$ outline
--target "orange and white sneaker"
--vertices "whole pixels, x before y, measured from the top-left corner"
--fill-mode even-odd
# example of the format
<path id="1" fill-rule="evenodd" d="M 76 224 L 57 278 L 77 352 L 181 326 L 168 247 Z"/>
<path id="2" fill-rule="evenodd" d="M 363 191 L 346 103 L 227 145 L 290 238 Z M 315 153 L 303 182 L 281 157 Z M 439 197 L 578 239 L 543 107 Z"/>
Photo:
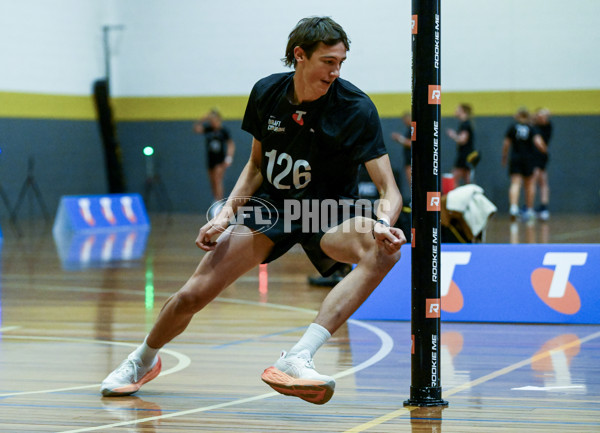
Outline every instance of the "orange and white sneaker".
<path id="1" fill-rule="evenodd" d="M 273 366 L 266 369 L 261 375 L 261 379 L 276 391 L 284 395 L 299 397 L 304 400 L 316 404 L 323 404 L 329 401 L 333 395 L 335 387 L 335 381 L 332 377 L 320 374 L 315 370 L 312 358 L 308 350 L 303 350 L 295 355 L 288 355 L 283 351 L 280 358 Z"/>
<path id="2" fill-rule="evenodd" d="M 133 394 L 139 390 L 141 386 L 157 377 L 161 371 L 162 365 L 161 359 L 158 355 L 149 369 L 143 366 L 139 358 L 129 355 L 127 359 L 120 364 L 116 369 L 105 378 L 101 385 L 101 392 L 103 396 L 125 396 Z"/>

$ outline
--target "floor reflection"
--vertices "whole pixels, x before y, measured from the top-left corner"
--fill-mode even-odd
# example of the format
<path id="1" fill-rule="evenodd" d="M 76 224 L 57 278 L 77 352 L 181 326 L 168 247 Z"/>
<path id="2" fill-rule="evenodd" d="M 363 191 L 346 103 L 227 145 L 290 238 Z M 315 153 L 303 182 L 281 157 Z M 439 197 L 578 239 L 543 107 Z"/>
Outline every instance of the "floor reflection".
<path id="1" fill-rule="evenodd" d="M 103 409 L 108 412 L 112 422 L 131 422 L 148 418 L 153 418 L 162 415 L 162 408 L 157 404 L 140 398 L 135 396 L 128 396 L 124 397 L 116 397 L 101 398 Z M 148 419 L 150 420 L 137 422 L 130 427 L 131 431 L 148 433 L 155 432 L 160 423 L 160 419 Z"/>
<path id="2" fill-rule="evenodd" d="M 447 408 L 444 406 L 434 407 L 419 407 L 411 408 L 410 413 L 410 419 L 411 433 L 437 433 L 442 432 L 442 411 Z"/>

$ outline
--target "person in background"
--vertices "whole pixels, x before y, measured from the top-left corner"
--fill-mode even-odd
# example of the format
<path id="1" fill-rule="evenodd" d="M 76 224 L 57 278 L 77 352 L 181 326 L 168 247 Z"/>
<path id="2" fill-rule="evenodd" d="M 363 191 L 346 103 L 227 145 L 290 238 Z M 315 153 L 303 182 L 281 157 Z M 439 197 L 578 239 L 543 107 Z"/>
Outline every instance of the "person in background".
<path id="1" fill-rule="evenodd" d="M 535 194 L 533 179 L 535 151 L 536 147 L 541 153 L 546 153 L 546 146 L 541 135 L 530 123 L 530 112 L 525 108 L 520 108 L 515 115 L 515 122 L 511 124 L 506 132 L 502 149 L 502 166 L 508 165 L 510 180 L 509 194 L 510 216 L 513 221 L 519 217 L 519 201 L 521 188 L 524 184 L 524 192 L 526 209 L 523 216 L 527 221 L 535 218 L 535 213 L 533 209 Z"/>
<path id="2" fill-rule="evenodd" d="M 474 134 L 471 120 L 472 108 L 469 104 L 462 103 L 456 108 L 455 115 L 460 122 L 457 130 L 447 129 L 448 136 L 456 143 L 457 154 L 452 172 L 454 177 L 456 187 L 461 185 L 471 183 L 471 168 L 469 164 L 468 158 L 474 150 Z"/>
<path id="3" fill-rule="evenodd" d="M 534 115 L 533 122 L 544 142 L 546 146 L 546 152 L 541 152 L 536 146 L 534 154 L 534 188 L 539 188 L 539 196 L 540 204 L 537 210 L 538 217 L 543 221 L 547 221 L 550 217 L 549 207 L 550 191 L 548 180 L 547 167 L 549 160 L 548 146 L 552 137 L 553 125 L 550 119 L 550 111 L 546 108 L 539 108 Z"/>
<path id="4" fill-rule="evenodd" d="M 412 186 L 412 168 L 411 161 L 412 157 L 411 153 L 412 139 L 411 141 L 412 134 L 411 117 L 411 113 L 405 112 L 402 117 L 402 122 L 405 128 L 404 133 L 394 132 L 391 133 L 391 138 L 395 141 L 403 146 L 404 163 L 404 167 L 405 177 L 407 181 L 410 189 Z"/>
<path id="5" fill-rule="evenodd" d="M 214 201 L 219 203 L 224 197 L 224 187 L 223 182 L 226 170 L 232 163 L 235 152 L 235 144 L 231 136 L 229 131 L 223 124 L 221 115 L 217 110 L 213 109 L 206 115 L 193 124 L 193 129 L 195 133 L 204 135 L 206 145 L 207 165 L 209 179 Z M 214 208 L 218 211 L 218 207 Z"/>

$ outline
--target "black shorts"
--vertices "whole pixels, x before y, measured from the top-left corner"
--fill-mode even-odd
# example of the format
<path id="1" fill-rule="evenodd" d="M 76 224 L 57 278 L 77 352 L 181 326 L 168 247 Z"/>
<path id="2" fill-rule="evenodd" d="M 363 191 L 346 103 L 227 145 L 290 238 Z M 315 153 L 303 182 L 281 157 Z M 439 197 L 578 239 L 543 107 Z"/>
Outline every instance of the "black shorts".
<path id="1" fill-rule="evenodd" d="M 457 168 L 466 169 L 470 169 L 470 167 L 467 161 L 467 158 L 471 151 L 467 149 L 463 150 L 462 146 L 458 151 L 457 156 L 454 163 L 454 167 Z"/>
<path id="2" fill-rule="evenodd" d="M 536 152 L 534 158 L 534 168 L 538 168 L 542 170 L 545 170 L 549 159 L 547 154 L 545 154 L 541 152 Z"/>
<path id="3" fill-rule="evenodd" d="M 509 174 L 519 174 L 525 177 L 528 177 L 532 175 L 535 167 L 534 164 L 534 158 L 530 155 L 514 155 L 510 157 L 509 166 Z"/>
<path id="4" fill-rule="evenodd" d="M 275 243 L 274 247 L 263 263 L 269 263 L 280 257 L 288 251 L 296 244 L 300 244 L 310 260 L 320 274 L 326 277 L 332 274 L 343 264 L 332 259 L 323 252 L 320 246 L 320 242 L 325 232 L 347 220 L 359 216 L 373 217 L 371 201 L 361 199 L 360 206 L 343 204 L 333 205 L 334 201 L 330 201 L 326 212 L 318 212 L 305 213 L 294 207 L 292 211 L 282 203 L 272 204 L 270 200 L 253 197 L 243 209 L 239 208 L 235 223 L 245 225 L 255 232 L 262 233 Z M 313 206 L 324 202 L 311 200 Z M 315 206 L 308 209 L 317 209 Z M 368 201 L 369 206 L 365 206 Z"/>
<path id="5" fill-rule="evenodd" d="M 404 158 L 404 162 L 405 166 L 411 166 L 412 160 L 411 148 L 403 147 Z"/>
<path id="6" fill-rule="evenodd" d="M 211 169 L 223 163 L 224 161 L 226 156 L 224 152 L 207 152 L 207 154 L 208 168 Z"/>

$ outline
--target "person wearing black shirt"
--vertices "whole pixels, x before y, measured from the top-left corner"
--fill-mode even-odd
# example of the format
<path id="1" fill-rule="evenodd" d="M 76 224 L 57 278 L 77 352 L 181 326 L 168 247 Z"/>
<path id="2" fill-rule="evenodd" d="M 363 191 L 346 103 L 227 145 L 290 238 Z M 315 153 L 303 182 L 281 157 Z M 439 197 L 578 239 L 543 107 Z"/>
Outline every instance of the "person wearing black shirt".
<path id="1" fill-rule="evenodd" d="M 231 136 L 229 131 L 223 124 L 221 115 L 217 110 L 213 110 L 202 118 L 195 122 L 193 130 L 198 134 L 203 134 L 205 139 L 207 166 L 210 184 L 214 200 L 217 201 L 224 199 L 224 192 L 223 181 L 226 169 L 232 164 L 235 151 L 235 144 Z"/>
<path id="2" fill-rule="evenodd" d="M 539 108 L 534 115 L 534 125 L 538 130 L 547 148 L 546 154 L 536 149 L 534 159 L 534 186 L 539 187 L 539 193 L 540 205 L 537 211 L 538 216 L 542 221 L 546 221 L 550 218 L 549 205 L 550 191 L 547 170 L 547 166 L 549 159 L 548 147 L 552 136 L 553 129 L 553 125 L 550 119 L 550 111 L 545 108 Z"/>
<path id="3" fill-rule="evenodd" d="M 295 67 L 293 72 L 275 74 L 259 80 L 252 89 L 242 125 L 253 137 L 250 157 L 225 205 L 219 214 L 200 229 L 195 244 L 207 252 L 188 282 L 166 302 L 154 326 L 143 343 L 100 385 L 103 395 L 129 395 L 160 372 L 159 349 L 184 331 L 193 316 L 240 276 L 261 263 L 273 260 L 299 242 L 317 269 L 326 276 L 345 263 L 357 264 L 355 268 L 329 292 L 315 318 L 297 344 L 263 372 L 261 378 L 279 393 L 295 396 L 316 404 L 326 403 L 334 393 L 335 381 L 332 377 L 319 374 L 314 368 L 313 355 L 367 298 L 399 259 L 401 245 L 407 242 L 401 230 L 393 226 L 402 208 L 402 201 L 383 142 L 379 117 L 371 100 L 351 83 L 338 78 L 349 47 L 348 37 L 341 26 L 327 16 L 301 19 L 289 35 L 284 64 Z M 358 202 L 357 171 L 363 163 L 381 198 L 373 208 L 374 218 Z"/>
<path id="4" fill-rule="evenodd" d="M 460 104 L 456 109 L 455 114 L 460 122 L 457 130 L 448 129 L 447 134 L 452 140 L 456 142 L 457 148 L 457 155 L 454 163 L 453 174 L 456 186 L 463 184 L 469 184 L 471 181 L 471 168 L 468 162 L 468 157 L 474 150 L 474 137 L 471 119 L 472 107 L 468 104 Z"/>
<path id="5" fill-rule="evenodd" d="M 521 107 L 515 115 L 515 121 L 508 129 L 505 135 L 502 151 L 502 164 L 506 167 L 507 161 L 510 176 L 509 199 L 510 208 L 509 212 L 511 217 L 514 221 L 519 215 L 519 202 L 520 191 L 524 184 L 526 210 L 524 216 L 528 220 L 532 220 L 535 216 L 533 208 L 535 192 L 533 181 L 535 151 L 536 147 L 540 152 L 546 153 L 546 146 L 540 134 L 530 123 L 530 115 L 527 109 Z"/>
<path id="6" fill-rule="evenodd" d="M 412 182 L 412 156 L 411 151 L 412 141 L 411 113 L 404 113 L 402 117 L 402 121 L 405 128 L 404 133 L 392 132 L 391 138 L 403 146 L 404 164 L 405 177 L 406 178 L 410 189 Z"/>

